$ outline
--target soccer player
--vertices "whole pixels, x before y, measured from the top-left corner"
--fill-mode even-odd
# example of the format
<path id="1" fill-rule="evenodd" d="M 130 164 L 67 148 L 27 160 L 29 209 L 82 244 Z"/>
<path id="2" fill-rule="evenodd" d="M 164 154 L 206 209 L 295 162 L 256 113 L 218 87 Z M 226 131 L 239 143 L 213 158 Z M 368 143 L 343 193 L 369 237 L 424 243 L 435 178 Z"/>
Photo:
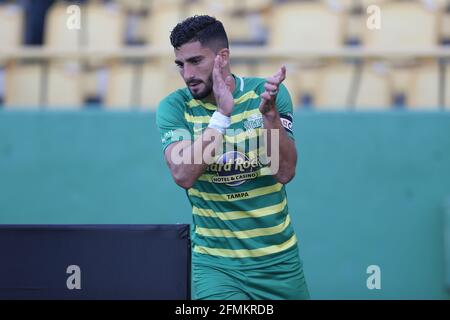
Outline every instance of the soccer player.
<path id="1" fill-rule="evenodd" d="M 309 294 L 297 245 L 297 240 L 289 215 L 285 185 L 294 177 L 297 157 L 292 128 L 292 104 L 288 91 L 282 83 L 287 72 L 284 66 L 274 75 L 265 79 L 238 76 L 230 72 L 230 52 L 226 33 L 221 22 L 210 16 L 203 15 L 188 18 L 180 23 L 172 30 L 170 38 L 176 57 L 175 62 L 187 87 L 173 92 L 161 101 L 157 111 L 157 125 L 161 134 L 165 158 L 175 182 L 185 189 L 192 208 L 193 217 L 192 234 L 192 278 L 194 299 L 236 300 L 259 299 L 309 299 Z M 270 153 L 280 164 L 273 167 L 267 160 Z M 269 137 L 262 139 L 264 130 Z"/>

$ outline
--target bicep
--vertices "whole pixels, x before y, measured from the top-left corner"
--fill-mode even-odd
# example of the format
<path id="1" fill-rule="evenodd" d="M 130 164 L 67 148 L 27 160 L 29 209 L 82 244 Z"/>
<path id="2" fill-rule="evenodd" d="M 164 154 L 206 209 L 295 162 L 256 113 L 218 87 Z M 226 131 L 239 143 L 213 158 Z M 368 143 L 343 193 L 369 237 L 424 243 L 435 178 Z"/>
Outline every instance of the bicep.
<path id="1" fill-rule="evenodd" d="M 295 141 L 293 130 L 293 106 L 291 98 L 289 93 L 286 87 L 281 83 L 279 95 L 277 97 L 276 103 L 277 109 L 280 115 L 280 119 L 283 126 L 289 138 L 293 141 Z"/>

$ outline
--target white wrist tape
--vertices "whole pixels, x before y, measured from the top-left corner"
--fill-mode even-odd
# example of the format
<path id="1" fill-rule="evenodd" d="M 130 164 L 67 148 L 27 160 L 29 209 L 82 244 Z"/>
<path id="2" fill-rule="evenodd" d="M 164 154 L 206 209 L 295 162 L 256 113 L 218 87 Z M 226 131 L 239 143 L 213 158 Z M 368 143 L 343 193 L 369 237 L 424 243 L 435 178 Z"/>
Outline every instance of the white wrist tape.
<path id="1" fill-rule="evenodd" d="M 225 134 L 226 129 L 230 126 L 231 122 L 231 121 L 230 117 L 224 115 L 218 111 L 215 111 L 210 119 L 208 127 L 211 128 L 218 130 L 221 134 Z"/>

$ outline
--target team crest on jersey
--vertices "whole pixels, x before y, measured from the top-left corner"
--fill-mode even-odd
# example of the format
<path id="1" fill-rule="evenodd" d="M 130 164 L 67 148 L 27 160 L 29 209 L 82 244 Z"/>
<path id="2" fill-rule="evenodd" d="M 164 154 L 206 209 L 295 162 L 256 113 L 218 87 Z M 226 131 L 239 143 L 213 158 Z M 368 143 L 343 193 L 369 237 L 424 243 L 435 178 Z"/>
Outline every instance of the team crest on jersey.
<path id="1" fill-rule="evenodd" d="M 250 130 L 258 128 L 263 127 L 263 119 L 261 114 L 256 114 L 249 117 L 248 117 L 246 121 L 244 121 L 244 124 L 243 124 L 246 130 Z"/>
<path id="2" fill-rule="evenodd" d="M 257 171 L 260 167 L 260 162 L 256 159 L 249 159 L 244 153 L 237 151 L 229 151 L 220 156 L 216 163 L 209 166 L 208 170 L 214 172 L 217 174 L 212 178 L 212 182 L 218 184 L 224 184 L 228 186 L 237 186 L 246 182 L 247 180 L 256 178 L 258 175 Z"/>

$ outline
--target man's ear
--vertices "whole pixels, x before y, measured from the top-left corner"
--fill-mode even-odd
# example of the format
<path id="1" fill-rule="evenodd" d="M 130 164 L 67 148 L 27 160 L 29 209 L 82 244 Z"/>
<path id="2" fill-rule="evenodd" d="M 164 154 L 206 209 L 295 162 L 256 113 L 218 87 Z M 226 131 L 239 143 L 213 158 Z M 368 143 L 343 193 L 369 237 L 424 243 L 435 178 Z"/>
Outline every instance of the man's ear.
<path id="1" fill-rule="evenodd" d="M 227 48 L 223 48 L 217 53 L 222 57 L 223 61 L 223 65 L 222 67 L 229 65 L 230 54 L 230 50 Z"/>

